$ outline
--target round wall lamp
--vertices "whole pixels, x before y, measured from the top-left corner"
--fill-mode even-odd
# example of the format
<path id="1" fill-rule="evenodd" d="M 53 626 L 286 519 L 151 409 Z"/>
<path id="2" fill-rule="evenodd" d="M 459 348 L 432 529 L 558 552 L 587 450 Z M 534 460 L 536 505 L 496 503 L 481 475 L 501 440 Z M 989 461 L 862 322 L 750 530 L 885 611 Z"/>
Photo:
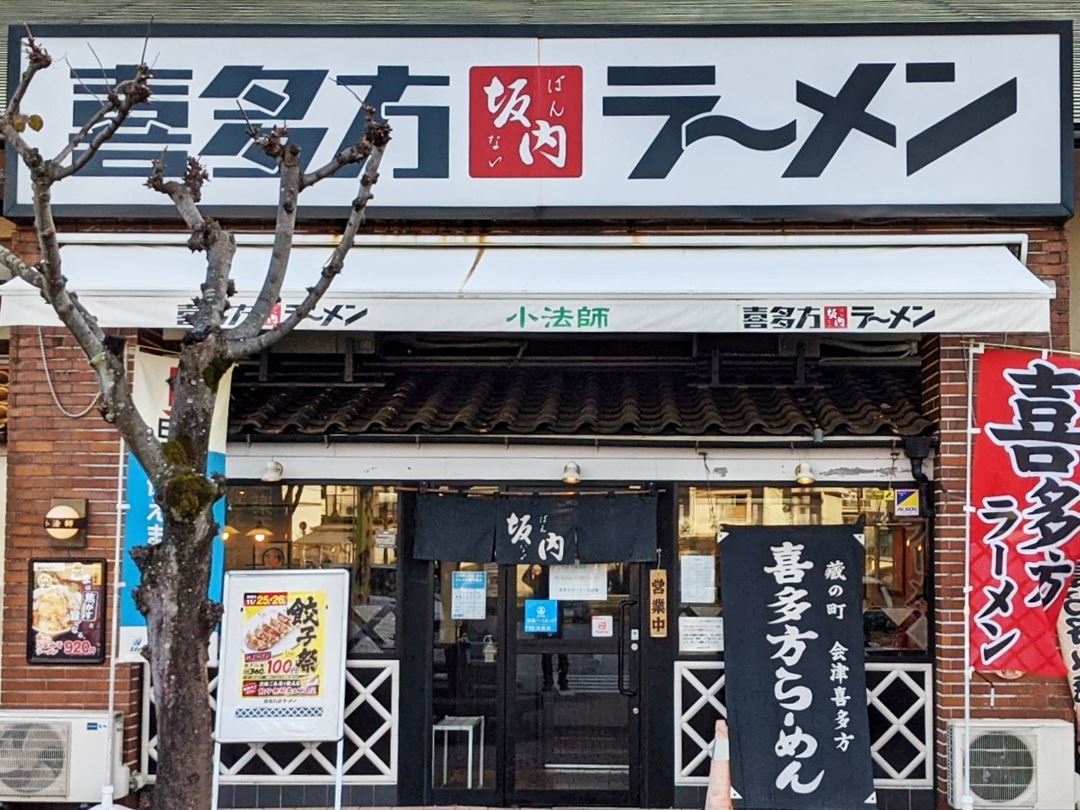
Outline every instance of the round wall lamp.
<path id="1" fill-rule="evenodd" d="M 230 525 L 226 524 L 222 529 L 220 533 L 221 538 L 225 543 L 236 537 L 238 533 L 237 529 Z"/>
<path id="2" fill-rule="evenodd" d="M 61 541 L 71 541 L 77 538 L 85 526 L 86 522 L 85 513 L 85 505 L 80 509 L 70 502 L 54 502 L 44 518 L 43 527 L 50 538 Z"/>
<path id="3" fill-rule="evenodd" d="M 811 464 L 808 462 L 799 462 L 795 471 L 795 480 L 797 484 L 805 486 L 813 484 L 816 480 Z"/>
<path id="4" fill-rule="evenodd" d="M 573 461 L 565 463 L 561 481 L 566 484 L 573 485 L 581 483 L 581 470 L 579 465 Z"/>

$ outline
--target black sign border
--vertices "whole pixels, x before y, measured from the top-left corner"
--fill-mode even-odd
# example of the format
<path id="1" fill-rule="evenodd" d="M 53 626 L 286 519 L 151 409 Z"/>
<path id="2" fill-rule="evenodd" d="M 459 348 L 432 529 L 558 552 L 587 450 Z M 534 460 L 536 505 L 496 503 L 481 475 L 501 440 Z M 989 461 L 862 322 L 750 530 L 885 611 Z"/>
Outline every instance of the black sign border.
<path id="1" fill-rule="evenodd" d="M 486 221 L 547 222 L 598 220 L 653 220 L 796 221 L 831 222 L 891 219 L 1067 219 L 1074 214 L 1073 165 L 1072 21 L 1068 20 L 1044 21 L 1029 20 L 1012 22 L 940 23 L 718 24 L 714 25 L 638 24 L 453 24 L 293 25 L 271 24 L 154 24 L 151 36 L 232 38 L 281 37 L 439 37 L 636 38 L 652 37 L 687 38 L 853 36 L 932 36 L 1053 34 L 1059 36 L 1060 202 L 1029 204 L 949 204 L 738 206 L 559 206 L 527 207 L 371 206 L 368 221 Z M 57 218 L 178 221 L 174 210 L 168 206 L 73 204 L 53 205 Z M 47 45 L 49 37 L 146 37 L 144 24 L 72 25 L 29 25 L 35 36 Z M 13 149 L 6 149 L 5 215 L 15 219 L 33 216 L 32 204 L 15 204 L 20 163 Z M 230 220 L 259 220 L 274 216 L 275 205 L 205 206 L 204 214 Z M 13 93 L 20 76 L 21 38 L 26 29 L 22 24 L 8 26 L 8 98 Z M 349 205 L 301 207 L 297 216 L 301 222 L 342 219 Z"/>
<path id="2" fill-rule="evenodd" d="M 111 634 L 108 609 L 109 600 L 108 561 L 103 558 L 40 558 L 36 557 L 29 560 L 28 566 L 26 629 L 26 659 L 28 664 L 36 666 L 95 666 L 104 663 L 106 659 L 106 649 L 111 646 Z M 99 565 L 102 572 L 100 622 L 102 629 L 101 636 L 100 653 L 93 657 L 65 658 L 61 657 L 53 658 L 38 656 L 34 653 L 35 632 L 33 628 L 33 595 L 35 576 L 35 566 L 41 563 L 56 563 L 92 565 Z"/>

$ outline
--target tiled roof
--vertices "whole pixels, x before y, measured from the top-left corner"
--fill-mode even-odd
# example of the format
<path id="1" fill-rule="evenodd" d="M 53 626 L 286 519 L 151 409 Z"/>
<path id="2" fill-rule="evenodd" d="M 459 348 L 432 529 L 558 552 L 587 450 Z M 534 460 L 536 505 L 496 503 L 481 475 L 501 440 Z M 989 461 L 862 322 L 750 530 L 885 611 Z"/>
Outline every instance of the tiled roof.
<path id="1" fill-rule="evenodd" d="M 443 435 L 666 435 L 670 436 L 747 435 L 775 436 L 810 435 L 818 427 L 827 435 L 917 435 L 933 429 L 921 409 L 918 369 L 818 368 L 805 385 L 775 384 L 726 382 L 715 387 L 703 384 L 699 375 L 679 371 L 549 370 L 532 368 L 405 371 L 391 374 L 382 383 L 363 386 L 238 385 L 233 392 L 229 433 L 236 435 Z"/>

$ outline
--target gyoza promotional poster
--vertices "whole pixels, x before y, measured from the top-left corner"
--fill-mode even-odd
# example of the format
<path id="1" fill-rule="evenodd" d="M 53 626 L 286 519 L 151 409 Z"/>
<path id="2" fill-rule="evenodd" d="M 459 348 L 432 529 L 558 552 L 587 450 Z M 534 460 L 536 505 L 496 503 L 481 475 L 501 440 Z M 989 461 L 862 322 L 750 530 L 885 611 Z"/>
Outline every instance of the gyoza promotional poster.
<path id="1" fill-rule="evenodd" d="M 320 697 L 325 686 L 323 679 L 324 639 L 327 599 L 324 592 L 253 592 L 243 594 L 243 665 L 241 677 L 241 698 L 258 700 Z"/>

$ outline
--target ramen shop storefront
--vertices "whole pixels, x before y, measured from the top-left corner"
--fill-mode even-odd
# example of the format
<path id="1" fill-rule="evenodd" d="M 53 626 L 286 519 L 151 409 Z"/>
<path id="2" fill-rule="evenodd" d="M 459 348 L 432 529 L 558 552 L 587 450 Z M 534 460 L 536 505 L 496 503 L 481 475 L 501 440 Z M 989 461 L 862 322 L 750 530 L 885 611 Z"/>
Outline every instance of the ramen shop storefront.
<path id="1" fill-rule="evenodd" d="M 867 521 L 866 567 L 863 596 L 867 656 L 879 681 L 900 672 L 930 690 L 929 524 L 925 516 L 896 517 L 896 496 L 925 490 L 899 465 L 894 479 L 856 485 L 716 485 L 712 483 L 584 484 L 573 492 L 549 484 L 449 483 L 428 489 L 414 484 L 235 484 L 230 496 L 228 560 L 236 569 L 265 565 L 348 567 L 353 578 L 348 675 L 365 687 L 350 694 L 349 736 L 359 740 L 348 795 L 360 795 L 360 784 L 395 781 L 372 789 L 380 801 L 507 805 L 696 806 L 702 740 L 723 705 L 723 604 L 740 596 L 719 590 L 723 551 L 716 541 L 718 527 L 737 525 L 813 525 Z M 491 512 L 520 532 L 534 522 L 538 544 L 524 559 L 510 532 L 493 538 Z M 295 777 L 273 780 L 242 765 L 233 784 L 292 785 Z M 632 542 L 591 548 L 590 520 Z M 262 754 L 283 766 L 303 754 L 302 746 L 266 745 Z M 668 596 L 653 597 L 653 584 L 662 573 L 668 584 Z M 918 757 L 888 751 L 898 771 Z M 561 562 L 549 533 L 578 540 L 563 546 Z M 888 453 L 861 455 L 867 465 L 891 463 Z M 246 746 L 232 746 L 227 756 L 240 763 Z M 721 450 L 709 463 L 731 460 Z M 885 700 L 909 700 L 895 690 Z M 931 744 L 920 728 L 917 745 Z"/>
<path id="2" fill-rule="evenodd" d="M 286 341 L 233 369 L 226 464 L 230 487 L 220 555 L 227 570 L 346 569 L 349 580 L 344 739 L 346 806 L 405 805 L 703 807 L 715 720 L 727 714 L 732 608 L 760 594 L 725 580 L 725 534 L 739 527 L 861 526 L 861 621 L 870 737 L 856 754 L 871 759 L 878 806 L 929 809 L 946 778 L 933 745 L 953 707 L 935 697 L 935 676 L 951 688 L 960 669 L 957 644 L 934 643 L 933 616 L 961 610 L 954 592 L 934 579 L 935 541 L 956 555 L 957 506 L 937 491 L 957 487 L 960 355 L 966 335 L 1011 334 L 1040 340 L 1066 322 L 1067 294 L 1047 282 L 1061 275 L 1061 223 L 1072 214 L 1067 28 L 1053 22 L 1016 25 L 828 27 L 512 27 L 258 30 L 164 28 L 156 37 L 176 121 L 186 121 L 169 158 L 202 153 L 212 178 L 204 199 L 223 220 L 273 221 L 277 182 L 244 151 L 220 155 L 237 112 L 263 122 L 288 116 L 312 143 L 311 166 L 323 165 L 354 126 L 356 109 L 331 81 L 306 82 L 272 60 L 286 50 L 274 37 L 298 37 L 316 72 L 357 85 L 396 131 L 367 224 L 325 299 Z M 63 237 L 66 276 L 104 329 L 132 332 L 139 347 L 161 353 L 181 338 L 206 266 L 181 233 L 147 231 L 145 219 L 175 214 L 118 155 L 112 176 L 65 180 L 55 200 L 72 227 Z M 222 806 L 327 806 L 332 798 L 334 744 L 230 743 L 222 748 Z M 275 318 L 298 306 L 318 279 L 357 181 L 342 176 L 321 183 L 299 202 L 303 222 Z M 257 297 L 274 247 L 272 233 L 238 233 L 228 327 L 237 324 Z M 60 54 L 98 37 L 103 61 L 122 66 L 142 44 L 144 29 L 36 31 Z M 57 324 L 36 290 L 13 280 L 3 287 L 0 326 L 18 330 Z M 30 104 L 48 121 L 69 121 L 81 89 L 62 81 Z M 153 705 L 147 698 L 140 713 L 139 776 L 153 779 L 156 751 Z M 25 227 L 33 211 L 25 176 L 11 169 L 5 213 Z M 27 562 L 6 552 L 9 572 Z"/>

